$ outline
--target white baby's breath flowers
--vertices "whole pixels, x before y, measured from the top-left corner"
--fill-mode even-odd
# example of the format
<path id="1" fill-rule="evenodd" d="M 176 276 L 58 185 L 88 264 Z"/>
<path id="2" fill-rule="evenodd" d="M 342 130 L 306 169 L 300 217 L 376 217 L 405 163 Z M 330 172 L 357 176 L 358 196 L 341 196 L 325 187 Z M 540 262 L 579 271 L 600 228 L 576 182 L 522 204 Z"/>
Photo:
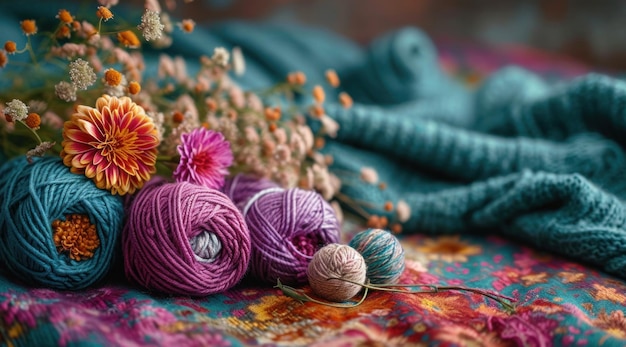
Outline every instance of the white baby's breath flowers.
<path id="1" fill-rule="evenodd" d="M 232 50 L 232 60 L 233 70 L 235 74 L 235 75 L 240 76 L 244 74 L 245 72 L 245 60 L 242 51 L 240 47 L 234 47 Z"/>
<path id="2" fill-rule="evenodd" d="M 6 103 L 6 107 L 4 109 L 4 114 L 10 116 L 13 121 L 21 121 L 25 120 L 28 116 L 28 108 L 26 104 L 20 100 L 14 99 L 11 101 Z"/>
<path id="3" fill-rule="evenodd" d="M 161 22 L 160 16 L 158 12 L 148 9 L 144 13 L 141 18 L 141 24 L 137 28 L 142 31 L 143 37 L 148 41 L 157 40 L 161 38 L 163 31 L 165 27 Z"/>
<path id="4" fill-rule="evenodd" d="M 215 47 L 213 55 L 211 59 L 213 63 L 219 66 L 226 67 L 228 64 L 230 58 L 230 54 L 229 53 L 225 48 L 221 47 Z"/>
<path id="5" fill-rule="evenodd" d="M 70 79 L 76 88 L 81 90 L 85 90 L 96 82 L 97 77 L 93 69 L 88 62 L 80 58 L 74 61 L 69 64 L 70 69 L 69 73 L 70 75 Z"/>
<path id="6" fill-rule="evenodd" d="M 409 205 L 403 200 L 399 200 L 397 204 L 396 205 L 396 215 L 398 219 L 401 223 L 403 223 L 409 220 L 411 214 L 411 210 Z"/>
<path id="7" fill-rule="evenodd" d="M 71 102 L 75 101 L 77 96 L 76 93 L 77 89 L 74 85 L 70 83 L 65 81 L 62 81 L 55 85 L 55 92 L 56 96 L 62 100 L 67 102 Z"/>
<path id="8" fill-rule="evenodd" d="M 323 115 L 320 119 L 320 120 L 322 124 L 322 128 L 323 132 L 332 138 L 335 138 L 339 129 L 339 125 L 335 120 L 330 117 L 326 115 Z"/>
<path id="9" fill-rule="evenodd" d="M 372 184 L 376 184 L 378 181 L 378 174 L 375 169 L 374 169 L 370 167 L 363 167 L 361 168 L 360 177 L 362 181 Z"/>

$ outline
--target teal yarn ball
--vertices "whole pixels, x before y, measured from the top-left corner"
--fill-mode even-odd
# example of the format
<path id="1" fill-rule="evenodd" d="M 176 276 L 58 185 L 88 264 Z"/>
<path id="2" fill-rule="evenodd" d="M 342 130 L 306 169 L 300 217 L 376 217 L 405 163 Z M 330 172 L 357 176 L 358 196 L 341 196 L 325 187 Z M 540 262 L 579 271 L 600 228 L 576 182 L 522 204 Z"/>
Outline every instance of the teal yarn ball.
<path id="1" fill-rule="evenodd" d="M 124 214 L 123 199 L 107 191 L 98 189 L 92 181 L 83 175 L 71 173 L 58 157 L 35 158 L 30 165 L 24 157 L 18 157 L 3 164 L 0 168 L 0 266 L 11 274 L 29 285 L 42 286 L 54 289 L 77 290 L 85 288 L 102 279 L 112 266 L 115 254 L 119 249 L 119 240 L 123 224 Z M 80 260 L 71 259 L 68 253 L 62 249 L 58 250 L 53 238 L 54 231 L 52 225 L 54 221 L 65 221 L 67 216 L 74 214 L 87 216 L 91 225 L 95 226 L 95 234 L 99 240 L 99 244 L 93 251 L 93 257 L 84 257 Z"/>
<path id="2" fill-rule="evenodd" d="M 357 233 L 348 244 L 359 252 L 363 257 L 367 266 L 367 277 L 372 284 L 395 284 L 402 274 L 405 268 L 405 258 L 404 251 L 398 239 L 387 230 L 371 228 Z"/>

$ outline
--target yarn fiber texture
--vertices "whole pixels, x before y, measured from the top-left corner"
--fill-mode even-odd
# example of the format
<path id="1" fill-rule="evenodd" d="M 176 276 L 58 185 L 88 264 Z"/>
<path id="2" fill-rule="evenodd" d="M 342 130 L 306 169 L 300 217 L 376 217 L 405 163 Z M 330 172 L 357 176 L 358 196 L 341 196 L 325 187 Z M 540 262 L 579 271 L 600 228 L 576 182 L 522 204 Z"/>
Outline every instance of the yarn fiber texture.
<path id="1" fill-rule="evenodd" d="M 350 299 L 356 295 L 361 291 L 362 286 L 352 283 L 340 280 L 335 278 L 343 279 L 358 283 L 365 284 L 367 267 L 364 259 L 360 253 L 350 246 L 341 244 L 333 243 L 325 246 L 316 253 L 308 266 L 307 273 L 309 284 L 314 293 L 324 299 L 335 302 L 342 302 Z"/>
<path id="2" fill-rule="evenodd" d="M 128 218 L 123 231 L 123 247 L 125 274 L 131 280 L 148 289 L 169 294 L 200 296 L 222 292 L 236 285 L 245 275 L 250 259 L 250 238 L 248 230 L 241 213 L 227 196 L 216 190 L 186 182 L 168 183 L 163 178 L 155 177 L 141 190 L 135 195 L 128 212 Z"/>
<path id="3" fill-rule="evenodd" d="M 249 271 L 252 276 L 266 283 L 275 283 L 278 279 L 285 284 L 301 284 L 307 281 L 307 267 L 316 251 L 327 244 L 338 242 L 340 234 L 340 226 L 334 211 L 328 202 L 318 193 L 297 188 L 283 189 L 262 179 L 255 188 L 254 181 L 242 179 L 239 185 L 227 181 L 227 192 L 236 201 L 246 201 L 242 211 L 249 229 L 252 246 L 250 267 Z"/>
<path id="4" fill-rule="evenodd" d="M 395 284 L 402 274 L 405 268 L 405 257 L 403 248 L 398 239 L 387 230 L 371 228 L 357 233 L 348 244 L 362 255 L 367 266 L 367 278 L 374 284 Z"/>
<path id="5" fill-rule="evenodd" d="M 237 174 L 232 177 L 228 177 L 220 190 L 230 198 L 242 212 L 246 204 L 250 198 L 261 191 L 267 189 L 280 187 L 277 183 L 265 178 L 258 178 L 254 176 L 245 174 Z"/>
<path id="6" fill-rule="evenodd" d="M 7 161 L 0 169 L 0 263 L 14 276 L 31 285 L 59 289 L 76 290 L 83 289 L 101 280 L 109 271 L 119 250 L 119 239 L 123 226 L 124 210 L 121 198 L 96 187 L 94 183 L 83 175 L 74 174 L 56 157 L 35 158 L 30 165 L 23 156 Z M 88 216 L 91 223 L 95 226 L 100 245 L 95 249 L 93 257 L 79 261 L 71 259 L 67 254 L 58 252 L 53 239 L 52 223 L 56 220 L 65 220 L 68 214 L 80 214 Z"/>

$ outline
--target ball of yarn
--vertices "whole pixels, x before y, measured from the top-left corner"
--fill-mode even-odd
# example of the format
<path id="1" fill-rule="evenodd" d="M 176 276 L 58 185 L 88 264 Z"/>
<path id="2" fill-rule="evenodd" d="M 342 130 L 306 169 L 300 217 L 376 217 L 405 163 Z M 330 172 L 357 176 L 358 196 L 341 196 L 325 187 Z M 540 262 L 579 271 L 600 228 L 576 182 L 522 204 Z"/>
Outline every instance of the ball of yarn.
<path id="1" fill-rule="evenodd" d="M 308 267 L 307 273 L 309 284 L 314 293 L 324 299 L 335 302 L 340 302 L 348 300 L 356 296 L 363 286 L 334 278 L 339 278 L 358 283 L 365 283 L 366 277 L 366 266 L 364 258 L 353 248 L 347 245 L 334 243 L 325 246 L 318 251 L 314 256 Z"/>
<path id="2" fill-rule="evenodd" d="M 250 257 L 250 239 L 248 230 L 241 213 L 227 196 L 216 190 L 186 182 L 170 183 L 156 176 L 141 190 L 136 194 L 130 206 L 122 237 L 125 274 L 131 280 L 148 289 L 165 293 L 198 296 L 222 292 L 232 287 L 242 279 L 246 272 Z"/>
<path id="3" fill-rule="evenodd" d="M 254 176 L 245 174 L 237 174 L 232 177 L 227 178 L 224 185 L 220 190 L 230 198 L 242 212 L 247 201 L 258 192 L 266 189 L 279 187 L 279 185 L 268 179 L 262 178 L 258 178 Z"/>
<path id="4" fill-rule="evenodd" d="M 387 230 L 371 228 L 363 231 L 355 235 L 349 243 L 350 246 L 360 253 L 363 257 L 367 266 L 367 278 L 374 284 L 395 284 L 405 269 L 405 258 L 404 251 L 398 239 Z"/>
<path id="5" fill-rule="evenodd" d="M 283 189 L 268 181 L 260 182 L 258 187 L 251 181 L 243 181 L 226 191 L 235 201 L 246 201 L 242 211 L 250 232 L 252 244 L 251 259 L 249 271 L 252 276 L 266 283 L 275 283 L 278 279 L 285 284 L 301 284 L 307 281 L 306 273 L 308 265 L 316 251 L 327 244 L 338 242 L 340 233 L 340 226 L 335 212 L 328 202 L 317 192 L 297 188 Z M 269 188 L 258 189 L 262 186 Z M 250 196 L 253 191 L 257 193 Z"/>
<path id="6" fill-rule="evenodd" d="M 114 262 L 114 256 L 119 250 L 119 239 L 123 224 L 124 212 L 122 199 L 96 187 L 94 183 L 83 175 L 71 173 L 58 157 L 35 158 L 30 165 L 23 156 L 7 161 L 0 169 L 0 261 L 3 267 L 16 277 L 32 285 L 43 286 L 55 289 L 79 290 L 94 284 L 106 275 Z M 77 234 L 69 235 L 60 249 L 60 239 L 55 244 L 53 223 L 67 221 L 70 215 L 77 215 L 85 217 L 82 221 L 96 228 L 89 230 L 92 240 L 97 237 L 98 242 L 87 245 L 92 254 L 86 254 L 82 241 L 73 242 L 70 238 L 79 236 Z M 68 231 L 74 233 L 87 232 L 83 227 Z"/>

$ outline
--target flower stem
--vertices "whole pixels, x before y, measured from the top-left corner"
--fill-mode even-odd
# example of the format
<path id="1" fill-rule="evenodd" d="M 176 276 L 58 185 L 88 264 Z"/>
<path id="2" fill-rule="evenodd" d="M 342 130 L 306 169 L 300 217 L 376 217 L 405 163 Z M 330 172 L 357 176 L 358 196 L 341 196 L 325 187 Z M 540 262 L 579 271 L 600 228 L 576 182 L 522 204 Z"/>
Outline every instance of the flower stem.
<path id="1" fill-rule="evenodd" d="M 277 283 L 274 287 L 280 289 L 284 295 L 300 301 L 301 303 L 306 302 L 311 302 L 327 306 L 341 308 L 349 308 L 358 306 L 363 303 L 367 296 L 369 287 L 365 287 L 364 293 L 362 297 L 358 302 L 336 303 L 319 300 L 311 297 L 302 291 L 287 285 L 282 284 L 278 278 Z"/>
<path id="2" fill-rule="evenodd" d="M 21 124 L 25 127 L 35 136 L 38 142 L 38 144 L 41 144 L 43 142 L 42 140 L 36 131 L 28 126 L 24 121 L 20 120 L 17 122 Z"/>
<path id="3" fill-rule="evenodd" d="M 515 305 L 510 302 L 516 301 L 514 298 L 480 289 L 461 286 L 441 286 L 429 284 L 364 284 L 341 278 L 328 278 L 328 280 L 334 279 L 336 280 L 340 280 L 374 290 L 402 293 L 436 293 L 440 291 L 447 290 L 467 291 L 481 295 L 496 301 L 503 306 L 508 313 L 515 313 Z M 409 291 L 391 287 L 427 287 L 431 288 L 431 291 Z"/>
<path id="4" fill-rule="evenodd" d="M 34 65 L 38 65 L 37 59 L 35 54 L 32 48 L 32 45 L 30 35 L 27 35 L 27 43 L 25 48 L 27 48 L 29 52 L 31 59 L 32 60 Z"/>

